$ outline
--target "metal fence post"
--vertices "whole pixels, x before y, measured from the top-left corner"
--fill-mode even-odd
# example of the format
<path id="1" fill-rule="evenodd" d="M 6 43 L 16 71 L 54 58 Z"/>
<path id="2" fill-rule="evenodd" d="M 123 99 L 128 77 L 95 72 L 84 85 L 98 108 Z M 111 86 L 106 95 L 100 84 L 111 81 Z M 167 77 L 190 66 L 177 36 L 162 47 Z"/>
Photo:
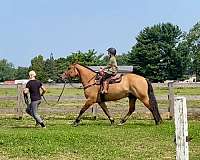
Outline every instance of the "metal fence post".
<path id="1" fill-rule="evenodd" d="M 188 137 L 188 130 L 187 113 L 186 98 L 184 97 L 176 97 L 175 100 L 174 114 L 175 118 L 176 137 L 176 160 L 189 160 L 189 154 Z"/>

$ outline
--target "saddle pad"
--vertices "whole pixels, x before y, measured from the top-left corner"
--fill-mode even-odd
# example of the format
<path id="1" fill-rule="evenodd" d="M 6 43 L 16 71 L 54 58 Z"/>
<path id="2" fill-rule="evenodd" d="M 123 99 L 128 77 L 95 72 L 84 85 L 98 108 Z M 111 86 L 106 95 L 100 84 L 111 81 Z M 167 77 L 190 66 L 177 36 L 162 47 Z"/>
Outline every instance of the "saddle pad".
<path id="1" fill-rule="evenodd" d="M 110 78 L 109 84 L 118 83 L 122 80 L 122 78 L 123 74 L 116 74 L 116 75 Z"/>
<path id="2" fill-rule="evenodd" d="M 117 74 L 114 76 L 110 78 L 109 83 L 109 84 L 118 83 L 121 81 L 123 74 L 119 73 L 120 74 Z M 97 78 L 96 76 L 95 82 L 96 80 L 96 84 L 100 85 L 100 82 L 102 77 L 98 76 Z"/>

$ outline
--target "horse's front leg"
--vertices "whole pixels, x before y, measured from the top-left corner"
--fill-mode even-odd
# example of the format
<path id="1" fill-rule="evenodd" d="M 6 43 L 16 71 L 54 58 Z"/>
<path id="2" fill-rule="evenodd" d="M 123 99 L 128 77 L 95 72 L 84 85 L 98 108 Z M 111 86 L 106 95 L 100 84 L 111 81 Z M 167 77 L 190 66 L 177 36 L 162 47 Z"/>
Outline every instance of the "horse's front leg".
<path id="1" fill-rule="evenodd" d="M 78 126 L 80 122 L 81 117 L 86 110 L 93 104 L 95 103 L 95 102 L 91 100 L 88 100 L 84 103 L 86 104 L 82 107 L 78 116 L 73 123 L 75 125 L 73 126 Z"/>
<path id="2" fill-rule="evenodd" d="M 97 104 L 99 104 L 104 112 L 108 117 L 111 123 L 111 125 L 114 124 L 114 120 L 111 116 L 105 103 L 106 102 L 100 102 Z"/>

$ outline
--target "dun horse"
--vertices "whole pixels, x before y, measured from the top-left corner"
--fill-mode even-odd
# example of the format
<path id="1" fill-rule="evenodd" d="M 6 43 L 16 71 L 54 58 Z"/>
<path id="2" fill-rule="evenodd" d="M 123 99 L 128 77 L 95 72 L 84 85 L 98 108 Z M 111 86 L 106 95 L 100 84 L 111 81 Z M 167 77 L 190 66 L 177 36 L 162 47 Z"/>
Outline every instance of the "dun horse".
<path id="1" fill-rule="evenodd" d="M 88 67 L 82 65 L 77 63 L 71 65 L 70 65 L 68 69 L 62 75 L 62 79 L 73 77 L 80 77 L 82 83 L 84 88 L 84 92 L 86 99 L 86 101 L 83 107 L 82 107 L 78 116 L 74 122 L 74 125 L 78 125 L 80 122 L 81 117 L 86 110 L 95 103 L 98 103 L 101 107 L 104 112 L 108 117 L 112 125 L 114 123 L 114 119 L 111 116 L 105 103 L 105 101 L 113 101 L 128 97 L 129 101 L 129 110 L 127 114 L 121 119 L 120 124 L 124 124 L 133 112 L 134 112 L 135 108 L 135 103 L 138 98 L 151 112 L 154 118 L 156 124 L 159 124 L 162 120 L 162 119 L 158 110 L 158 107 L 156 99 L 154 95 L 153 89 L 151 84 L 148 80 L 141 76 L 132 73 L 128 73 L 122 76 L 122 78 L 121 82 L 112 84 L 109 85 L 108 93 L 104 96 L 103 102 L 100 93 L 100 85 L 97 84 L 95 80 L 97 73 Z"/>

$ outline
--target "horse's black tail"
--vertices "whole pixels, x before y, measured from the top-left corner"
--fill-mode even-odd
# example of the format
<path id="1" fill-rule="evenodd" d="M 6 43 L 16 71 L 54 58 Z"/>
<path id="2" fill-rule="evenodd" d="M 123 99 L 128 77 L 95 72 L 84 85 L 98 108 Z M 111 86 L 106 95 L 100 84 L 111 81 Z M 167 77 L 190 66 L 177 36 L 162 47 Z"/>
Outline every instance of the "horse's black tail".
<path id="1" fill-rule="evenodd" d="M 146 79 L 148 86 L 148 92 L 149 100 L 150 108 L 149 108 L 152 113 L 156 124 L 158 124 L 162 122 L 162 119 L 159 112 L 158 107 L 157 101 L 155 96 L 154 93 L 152 85 L 150 81 Z"/>

